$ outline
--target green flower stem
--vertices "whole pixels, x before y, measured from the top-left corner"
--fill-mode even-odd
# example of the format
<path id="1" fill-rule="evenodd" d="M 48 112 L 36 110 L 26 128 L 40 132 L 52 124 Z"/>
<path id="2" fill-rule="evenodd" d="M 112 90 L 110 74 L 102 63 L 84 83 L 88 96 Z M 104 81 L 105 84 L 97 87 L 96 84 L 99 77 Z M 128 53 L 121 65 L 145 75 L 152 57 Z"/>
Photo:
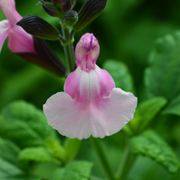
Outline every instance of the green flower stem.
<path id="1" fill-rule="evenodd" d="M 102 165 L 104 169 L 108 179 L 111 180 L 115 180 L 115 176 L 110 165 L 108 161 L 105 153 L 101 143 L 100 139 L 91 137 L 90 140 L 91 138 L 91 142 L 97 154 Z"/>
<path id="2" fill-rule="evenodd" d="M 68 72 L 70 73 L 70 72 L 74 71 L 75 65 L 75 56 L 74 49 L 73 45 L 74 39 L 70 32 L 68 27 L 63 25 L 62 26 L 62 30 L 64 41 L 64 42 L 61 41 L 62 46 L 63 44 L 66 59 L 68 68 Z"/>
<path id="3" fill-rule="evenodd" d="M 124 180 L 126 179 L 130 169 L 131 169 L 131 168 L 136 157 L 132 152 L 131 153 L 130 147 L 128 142 L 126 149 L 122 160 L 117 174 L 117 180 Z"/>

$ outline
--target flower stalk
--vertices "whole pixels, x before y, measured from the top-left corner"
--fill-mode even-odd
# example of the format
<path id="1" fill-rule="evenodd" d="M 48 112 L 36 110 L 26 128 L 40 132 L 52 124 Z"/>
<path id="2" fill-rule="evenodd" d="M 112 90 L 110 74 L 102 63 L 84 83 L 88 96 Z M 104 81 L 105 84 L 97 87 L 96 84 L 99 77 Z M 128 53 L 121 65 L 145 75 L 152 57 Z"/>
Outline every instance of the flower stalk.
<path id="1" fill-rule="evenodd" d="M 126 147 L 124 154 L 124 155 L 120 164 L 119 169 L 117 174 L 117 178 L 115 179 L 120 180 L 126 180 L 128 174 L 136 158 L 136 155 L 133 154 L 130 149 L 129 139 L 127 136 L 127 142 L 128 140 Z"/>
<path id="2" fill-rule="evenodd" d="M 66 26 L 62 24 L 62 30 L 64 41 L 62 41 L 60 40 L 62 45 L 64 49 L 66 59 L 68 68 L 68 73 L 72 72 L 73 70 L 74 72 L 75 62 L 75 56 L 73 44 L 74 40 L 74 38 L 71 34 L 69 29 L 68 26 Z"/>
<path id="3" fill-rule="evenodd" d="M 90 137 L 92 145 L 93 146 L 100 161 L 102 166 L 103 167 L 105 172 L 108 179 L 109 180 L 116 180 L 116 179 L 114 175 L 113 171 L 109 163 L 103 148 L 101 142 L 99 138 L 93 138 L 92 136 Z"/>

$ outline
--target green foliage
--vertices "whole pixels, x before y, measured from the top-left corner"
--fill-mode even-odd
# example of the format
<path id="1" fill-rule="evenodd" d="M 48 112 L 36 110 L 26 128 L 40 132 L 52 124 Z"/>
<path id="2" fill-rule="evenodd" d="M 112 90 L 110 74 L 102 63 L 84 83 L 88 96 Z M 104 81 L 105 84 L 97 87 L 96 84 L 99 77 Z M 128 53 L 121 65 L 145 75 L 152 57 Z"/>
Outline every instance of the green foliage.
<path id="1" fill-rule="evenodd" d="M 137 108 L 135 113 L 134 116 L 133 120 L 130 121 L 130 126 L 133 131 L 133 132 L 138 133 L 142 131 L 146 128 L 147 128 L 150 123 L 154 118 L 166 104 L 167 102 L 167 100 L 165 98 L 161 97 L 156 97 L 145 101 L 141 103 L 140 104 Z"/>
<path id="2" fill-rule="evenodd" d="M 17 165 L 17 156 L 20 150 L 16 145 L 9 141 L 2 138 L 0 138 L 0 179 L 4 179 L 12 177 L 23 174 L 23 172 Z"/>
<path id="3" fill-rule="evenodd" d="M 73 160 L 76 156 L 79 150 L 81 144 L 81 140 L 77 139 L 78 138 L 72 139 L 67 138 L 65 144 L 65 148 L 67 160 L 69 161 Z"/>
<path id="4" fill-rule="evenodd" d="M 93 164 L 88 162 L 82 161 L 77 161 L 75 162 L 71 162 L 64 167 L 66 168 L 60 169 L 59 169 L 52 175 L 51 180 L 72 180 L 70 179 L 77 180 L 88 180 L 90 176 L 92 165 Z"/>
<path id="5" fill-rule="evenodd" d="M 180 95 L 179 95 L 171 101 L 167 107 L 163 112 L 165 114 L 170 114 L 179 115 L 180 117 Z"/>
<path id="6" fill-rule="evenodd" d="M 103 64 L 103 68 L 109 72 L 113 78 L 115 82 L 116 86 L 117 87 L 118 87 L 126 91 L 134 92 L 133 83 L 131 75 L 129 72 L 128 68 L 124 63 L 113 60 L 109 59 L 111 60 L 105 60 L 107 61 Z"/>
<path id="7" fill-rule="evenodd" d="M 171 116 L 171 114 L 180 115 L 179 76 L 179 61 L 180 57 L 179 52 L 178 35 L 165 35 L 173 32 L 179 29 L 179 23 L 180 17 L 179 8 L 180 0 L 169 1 L 165 1 L 162 7 L 162 2 L 158 1 L 148 1 L 144 0 L 140 1 L 112 0 L 114 1 L 107 1 L 107 4 L 101 15 L 81 32 L 75 34 L 75 45 L 82 35 L 87 32 L 92 32 L 98 39 L 100 46 L 100 54 L 97 63 L 101 68 L 106 59 L 117 59 L 116 63 L 122 61 L 132 74 L 134 85 L 134 89 L 127 77 L 130 76 L 121 74 L 116 81 L 116 76 L 120 72 L 113 70 L 111 72 L 105 67 L 115 79 L 116 85 L 126 91 L 136 92 L 140 105 L 137 109 L 134 119 L 124 127 L 134 130 L 134 128 L 143 129 L 142 126 L 149 126 L 145 123 L 151 123 L 156 121 L 157 128 L 154 126 L 168 142 L 180 157 L 179 142 L 179 132 L 180 126 L 178 117 Z M 30 65 L 9 51 L 6 40 L 1 52 L 0 59 L 0 108 L 12 100 L 23 99 L 31 103 L 40 109 L 49 96 L 63 89 L 64 80 L 57 79 L 44 71 Z M 67 160 L 66 155 L 70 156 L 70 148 L 67 148 L 68 154 L 55 138 L 44 135 L 40 136 L 26 121 L 17 118 L 12 121 L 0 118 L 0 135 L 10 140 L 21 148 L 35 147 L 47 147 L 53 157 L 58 160 L 63 159 L 63 162 Z M 4 153 L 0 152 L 0 169 L 5 169 L 5 171 L 0 171 L 0 179 L 5 180 L 37 180 L 48 179 L 47 174 L 51 174 L 58 166 L 54 163 L 46 163 L 32 162 L 37 165 L 30 168 L 30 172 L 38 172 L 40 167 L 41 171 L 37 176 L 42 178 L 31 177 L 29 178 L 27 174 L 17 175 L 22 172 L 20 167 L 15 164 L 17 161 L 16 150 L 13 148 L 5 148 Z M 152 172 L 156 172 L 153 176 L 153 180 L 178 180 L 180 176 L 180 171 L 172 176 L 166 172 L 152 161 L 147 158 L 138 158 L 132 169 L 130 176 L 126 179 L 152 180 Z M 124 150 L 124 135 L 122 131 L 112 136 L 104 138 L 105 149 L 115 172 Z M 38 16 L 59 28 L 60 28 L 58 18 L 53 18 L 44 12 L 41 6 L 36 6 L 37 0 L 26 1 L 16 0 L 16 7 L 19 13 L 23 16 L 28 14 Z M 98 176 L 98 178 L 91 177 L 94 179 L 106 179 L 98 160 L 95 155 L 88 140 L 82 143 L 77 159 L 93 161 L 95 166 L 92 170 L 93 176 Z M 144 110 L 142 109 L 140 115 L 136 115 L 143 104 L 146 105 L 147 93 L 148 92 L 149 97 L 153 99 L 160 96 L 168 100 L 167 106 L 163 110 L 164 114 L 170 115 L 161 117 L 161 110 L 163 107 L 163 99 L 158 102 L 157 108 L 154 101 L 151 108 Z M 65 60 L 63 53 L 63 48 L 59 46 L 59 42 L 48 42 L 51 47 L 61 59 Z M 147 67 L 147 58 L 155 40 L 160 37 L 164 37 L 159 39 L 150 56 L 151 61 L 144 78 L 144 72 Z M 85 0 L 78 0 L 74 10 L 79 11 Z M 151 111 L 154 107 L 157 112 L 153 117 L 151 117 Z M 6 19 L 2 11 L 0 13 L 0 20 Z M 146 93 L 144 89 L 143 79 L 145 79 L 146 89 Z M 146 118 L 144 112 L 150 112 Z M 0 142 L 0 149 L 5 146 Z M 141 116 L 150 120 L 144 120 Z M 6 167 L 7 163 L 10 169 Z M 115 64 L 114 68 L 119 65 Z M 165 117 L 164 121 L 160 120 Z M 150 98 L 147 102 L 152 100 Z"/>
<path id="8" fill-rule="evenodd" d="M 52 158 L 52 157 L 50 153 L 47 148 L 41 147 L 36 147 L 32 148 L 32 147 L 30 148 L 26 148 L 22 150 L 19 154 L 18 159 L 21 161 L 29 161 L 44 162 L 54 162 L 58 163 L 59 162 Z"/>
<path id="9" fill-rule="evenodd" d="M 148 130 L 143 133 L 143 134 L 132 138 L 131 141 L 131 148 L 133 152 L 133 153 L 138 154 L 149 157 L 149 158 L 153 159 L 158 163 L 166 168 L 169 172 L 174 173 L 179 169 L 179 160 L 176 155 L 168 144 L 163 140 L 152 130 Z"/>
<path id="10" fill-rule="evenodd" d="M 58 160 L 60 160 L 64 162 L 65 162 L 67 161 L 66 156 L 66 152 L 64 147 L 62 147 L 60 143 L 56 140 L 51 138 L 47 138 L 46 141 L 46 146 L 47 146 L 49 151 L 51 152 L 52 156 Z"/>
<path id="11" fill-rule="evenodd" d="M 45 139 L 48 137 L 56 138 L 56 136 L 54 130 L 49 126 L 48 125 L 45 117 L 43 113 L 39 110 L 34 107 L 34 106 L 23 101 L 17 101 L 19 102 L 15 102 L 8 105 L 2 110 L 0 118 L 0 134 L 1 136 L 9 139 L 17 143 L 20 147 L 30 146 L 45 145 Z"/>
<path id="12" fill-rule="evenodd" d="M 172 35 L 167 35 L 164 37 L 157 40 L 154 50 L 151 52 L 149 60 L 151 64 L 151 66 L 150 67 L 146 69 L 145 76 L 145 81 L 146 87 L 149 97 L 163 96 L 164 97 L 168 99 L 173 105 L 174 106 L 170 106 L 170 110 L 169 112 L 172 112 L 178 115 L 180 115 L 178 114 L 176 109 L 177 109 L 180 103 L 179 98 L 178 98 L 180 94 L 180 68 L 179 70 L 180 64 L 180 33 L 179 31 Z M 166 112 L 168 112 L 168 109 L 167 110 Z"/>

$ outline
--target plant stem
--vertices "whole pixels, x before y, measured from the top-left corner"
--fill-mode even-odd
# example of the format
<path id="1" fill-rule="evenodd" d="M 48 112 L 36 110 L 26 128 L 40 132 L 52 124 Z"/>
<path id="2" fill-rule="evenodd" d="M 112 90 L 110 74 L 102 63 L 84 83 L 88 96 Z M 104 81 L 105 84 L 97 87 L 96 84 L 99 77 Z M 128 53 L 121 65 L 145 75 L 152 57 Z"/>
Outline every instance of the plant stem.
<path id="1" fill-rule="evenodd" d="M 91 142 L 96 152 L 103 167 L 108 179 L 111 180 L 115 180 L 115 177 L 111 167 L 108 161 L 105 153 L 101 143 L 100 139 L 91 137 Z"/>
<path id="2" fill-rule="evenodd" d="M 73 43 L 74 39 L 72 35 L 71 35 L 68 27 L 63 25 L 62 24 L 62 29 L 63 37 L 65 41 L 63 42 L 61 42 L 64 48 L 65 55 L 67 63 L 68 69 L 69 74 L 70 72 L 74 71 L 75 65 L 75 57 Z"/>
<path id="3" fill-rule="evenodd" d="M 119 168 L 117 175 L 117 180 L 125 180 L 127 176 L 129 171 L 131 168 L 134 161 L 136 157 L 131 151 L 130 149 L 129 142 L 128 143 L 126 147 L 125 152 L 120 165 Z"/>

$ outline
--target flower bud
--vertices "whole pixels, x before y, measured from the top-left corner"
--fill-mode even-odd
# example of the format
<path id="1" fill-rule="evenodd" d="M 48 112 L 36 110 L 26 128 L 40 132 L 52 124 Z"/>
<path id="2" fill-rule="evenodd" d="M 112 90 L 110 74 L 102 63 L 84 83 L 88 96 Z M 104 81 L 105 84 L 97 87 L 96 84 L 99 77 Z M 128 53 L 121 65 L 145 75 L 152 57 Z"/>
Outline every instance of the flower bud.
<path id="1" fill-rule="evenodd" d="M 52 4 L 53 2 L 54 6 L 58 6 L 57 7 L 61 4 L 63 0 L 52 0 Z"/>
<path id="2" fill-rule="evenodd" d="M 95 19 L 102 11 L 105 7 L 107 0 L 87 0 L 84 4 L 80 10 L 78 14 L 78 22 L 74 25 L 73 29 L 76 31 L 79 31 L 85 27 Z"/>
<path id="3" fill-rule="evenodd" d="M 67 70 L 65 66 L 62 62 L 51 49 L 46 42 L 42 39 L 35 37 L 33 37 L 35 52 L 36 53 L 29 53 L 23 52 L 15 53 L 15 54 L 24 59 L 45 69 L 51 72 L 56 75 L 60 76 L 64 76 L 67 74 Z"/>
<path id="4" fill-rule="evenodd" d="M 67 12 L 64 16 L 64 24 L 68 26 L 73 26 L 78 20 L 78 15 L 76 11 L 71 11 Z"/>
<path id="5" fill-rule="evenodd" d="M 81 69 L 84 69 L 88 71 L 92 69 L 94 69 L 95 64 L 99 54 L 99 45 L 98 40 L 94 37 L 92 33 L 86 33 L 86 34 L 82 36 L 76 47 L 75 51 L 76 59 L 76 65 L 81 67 Z"/>
<path id="6" fill-rule="evenodd" d="M 57 40 L 59 37 L 59 31 L 53 26 L 41 18 L 35 16 L 28 15 L 24 17 L 18 22 L 17 21 L 17 25 L 21 26 L 26 32 L 36 37 L 43 38 L 41 39 L 53 40 Z"/>
<path id="7" fill-rule="evenodd" d="M 59 12 L 58 8 L 53 5 L 53 3 L 51 3 L 43 1 L 41 2 L 42 1 L 38 2 L 38 4 L 42 4 L 42 6 L 46 13 L 53 17 L 57 17 L 61 18 L 62 14 L 63 13 Z"/>
<path id="8" fill-rule="evenodd" d="M 66 12 L 70 10 L 71 10 L 72 5 L 71 0 L 63 0 L 62 3 L 62 7 L 61 5 L 62 11 Z"/>
<path id="9" fill-rule="evenodd" d="M 52 0 L 52 2 L 54 5 L 55 6 L 59 8 L 62 8 L 60 9 L 64 12 L 70 11 L 72 8 L 73 10 L 73 8 L 75 5 L 77 0 Z"/>

